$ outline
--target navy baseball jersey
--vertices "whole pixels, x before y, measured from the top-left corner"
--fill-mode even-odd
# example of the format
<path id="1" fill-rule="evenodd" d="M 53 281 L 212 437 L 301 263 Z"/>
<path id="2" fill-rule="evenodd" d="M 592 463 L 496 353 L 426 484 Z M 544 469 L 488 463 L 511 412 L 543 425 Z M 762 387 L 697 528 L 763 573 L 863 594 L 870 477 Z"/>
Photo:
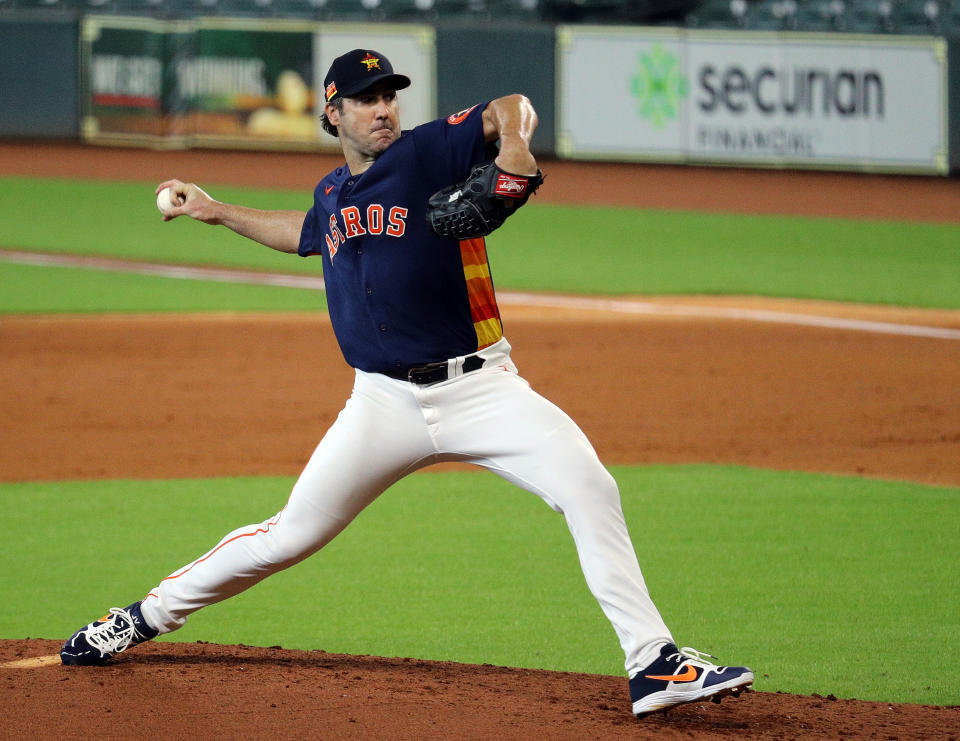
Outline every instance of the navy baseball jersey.
<path id="1" fill-rule="evenodd" d="M 436 120 L 402 133 L 363 174 L 353 175 L 346 164 L 330 173 L 316 186 L 314 204 L 304 220 L 299 247 L 300 256 L 321 255 L 330 317 L 341 349 L 349 365 L 368 372 L 388 371 L 470 354 L 499 340 L 503 334 L 483 239 L 455 240 L 435 236 L 426 220 L 427 201 L 435 191 L 466 178 L 471 166 L 494 155 L 483 138 L 482 105 L 446 118 Z"/>

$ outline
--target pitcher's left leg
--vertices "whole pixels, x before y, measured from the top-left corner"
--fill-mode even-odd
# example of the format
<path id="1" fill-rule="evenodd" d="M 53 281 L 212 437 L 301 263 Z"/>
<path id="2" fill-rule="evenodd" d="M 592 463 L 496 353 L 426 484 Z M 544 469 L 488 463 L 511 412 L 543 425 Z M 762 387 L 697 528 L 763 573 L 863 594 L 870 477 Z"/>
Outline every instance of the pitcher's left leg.
<path id="1" fill-rule="evenodd" d="M 437 440 L 442 450 L 464 456 L 544 499 L 554 510 L 563 513 L 575 543 L 585 580 L 616 632 L 625 654 L 625 664 L 628 674 L 655 659 L 662 644 L 673 641 L 670 633 L 649 595 L 623 516 L 617 483 L 601 463 L 586 436 L 564 412 L 534 391 L 517 374 L 505 371 L 482 371 L 453 383 L 459 388 L 440 404 L 441 418 Z"/>

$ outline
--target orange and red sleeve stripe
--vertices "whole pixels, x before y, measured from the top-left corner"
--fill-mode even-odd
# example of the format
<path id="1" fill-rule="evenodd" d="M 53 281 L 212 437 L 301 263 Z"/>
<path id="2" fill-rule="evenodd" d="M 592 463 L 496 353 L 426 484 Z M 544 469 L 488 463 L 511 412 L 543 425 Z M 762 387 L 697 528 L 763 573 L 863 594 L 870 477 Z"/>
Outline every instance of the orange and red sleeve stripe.
<path id="1" fill-rule="evenodd" d="M 472 319 L 477 337 L 478 349 L 482 349 L 498 341 L 503 335 L 501 320 L 489 267 L 484 238 L 460 240 L 460 245 L 463 268 Z"/>

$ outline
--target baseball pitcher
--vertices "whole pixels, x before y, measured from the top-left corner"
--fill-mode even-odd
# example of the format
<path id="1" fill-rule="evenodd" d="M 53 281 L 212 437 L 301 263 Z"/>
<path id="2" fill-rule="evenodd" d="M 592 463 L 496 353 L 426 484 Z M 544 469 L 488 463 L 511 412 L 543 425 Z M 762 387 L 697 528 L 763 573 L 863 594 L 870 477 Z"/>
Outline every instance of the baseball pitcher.
<path id="1" fill-rule="evenodd" d="M 316 448 L 280 512 L 262 522 L 233 530 L 209 551 L 161 580 L 144 598 L 80 629 L 62 647 L 63 664 L 100 665 L 133 645 L 180 628 L 192 612 L 232 596 L 321 549 L 394 482 L 425 466 L 446 460 L 474 463 L 537 495 L 566 518 L 587 584 L 616 632 L 624 652 L 633 712 L 638 716 L 686 702 L 740 693 L 754 681 L 749 668 L 716 666 L 702 653 L 678 647 L 647 591 L 622 512 L 618 487 L 579 428 L 564 412 L 531 389 L 514 364 L 501 321 L 484 238 L 524 205 L 544 180 L 529 145 L 538 121 L 531 103 L 522 95 L 505 96 L 402 132 L 397 94 L 412 83 L 375 50 L 355 49 L 334 60 L 325 79 L 324 129 L 340 141 L 345 162 L 318 182 L 310 211 L 265 211 L 218 202 L 194 184 L 172 179 L 158 185 L 174 194 L 163 220 L 187 216 L 208 224 L 219 224 L 275 250 L 321 260 L 333 329 L 346 362 L 356 370 L 354 388 L 341 413 Z"/>

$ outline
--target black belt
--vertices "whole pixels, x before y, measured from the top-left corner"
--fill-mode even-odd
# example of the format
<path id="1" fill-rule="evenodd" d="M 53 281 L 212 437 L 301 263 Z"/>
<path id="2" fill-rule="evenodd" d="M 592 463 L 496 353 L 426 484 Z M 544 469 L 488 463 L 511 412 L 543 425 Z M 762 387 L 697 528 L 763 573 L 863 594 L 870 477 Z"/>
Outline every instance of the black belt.
<path id="1" fill-rule="evenodd" d="M 428 385 L 450 379 L 448 361 L 440 361 L 407 368 L 393 369 L 378 371 L 382 374 L 395 379 L 406 381 L 420 385 Z M 477 355 L 466 356 L 461 367 L 463 375 L 482 368 L 485 360 Z"/>

